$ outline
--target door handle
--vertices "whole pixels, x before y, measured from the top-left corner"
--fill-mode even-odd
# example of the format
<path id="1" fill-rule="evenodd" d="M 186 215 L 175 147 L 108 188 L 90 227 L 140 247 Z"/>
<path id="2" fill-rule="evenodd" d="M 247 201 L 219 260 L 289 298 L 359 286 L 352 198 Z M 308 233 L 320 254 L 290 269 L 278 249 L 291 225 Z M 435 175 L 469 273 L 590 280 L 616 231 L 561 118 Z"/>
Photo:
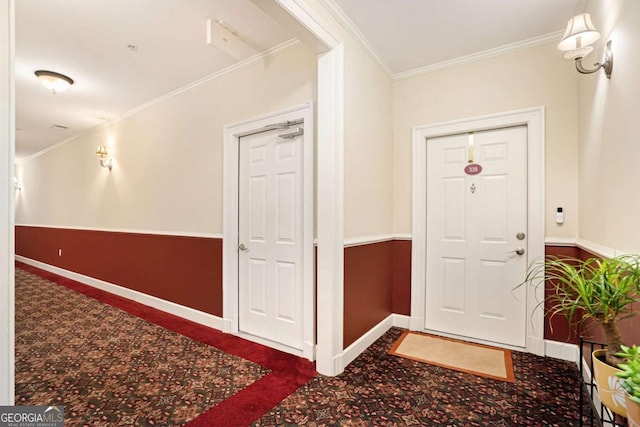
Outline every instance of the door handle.
<path id="1" fill-rule="evenodd" d="M 518 255 L 523 255 L 525 253 L 525 249 L 523 248 L 518 248 L 512 251 L 506 252 L 509 253 L 516 253 Z"/>
<path id="2" fill-rule="evenodd" d="M 248 247 L 246 247 L 242 242 L 238 247 L 239 250 L 242 251 L 247 251 L 249 250 Z"/>

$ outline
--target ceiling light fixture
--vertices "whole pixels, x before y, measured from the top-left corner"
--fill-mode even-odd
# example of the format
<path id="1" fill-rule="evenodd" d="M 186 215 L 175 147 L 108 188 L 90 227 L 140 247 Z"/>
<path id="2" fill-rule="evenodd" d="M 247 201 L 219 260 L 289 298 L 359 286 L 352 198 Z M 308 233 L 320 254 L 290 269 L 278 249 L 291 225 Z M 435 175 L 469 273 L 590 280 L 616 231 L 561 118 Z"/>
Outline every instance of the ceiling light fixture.
<path id="1" fill-rule="evenodd" d="M 611 49 L 611 41 L 609 40 L 606 45 L 604 62 L 600 63 L 598 62 L 594 64 L 595 68 L 591 69 L 584 68 L 581 60 L 593 50 L 592 44 L 600 38 L 600 34 L 591 21 L 590 13 L 582 13 L 571 18 L 568 22 L 565 32 L 561 41 L 558 45 L 558 49 L 566 52 L 564 56 L 567 59 L 574 59 L 576 68 L 581 74 L 591 74 L 603 69 L 607 78 L 611 78 L 613 63 L 613 55 Z"/>
<path id="2" fill-rule="evenodd" d="M 109 154 L 106 147 L 101 145 L 97 149 L 96 154 L 99 160 L 102 167 L 107 168 L 108 168 L 110 172 L 112 169 L 112 159 L 108 158 Z"/>
<path id="3" fill-rule="evenodd" d="M 65 75 L 56 72 L 44 70 L 36 70 L 35 74 L 43 85 L 44 86 L 55 94 L 63 91 L 70 87 L 74 82 L 71 78 Z"/>

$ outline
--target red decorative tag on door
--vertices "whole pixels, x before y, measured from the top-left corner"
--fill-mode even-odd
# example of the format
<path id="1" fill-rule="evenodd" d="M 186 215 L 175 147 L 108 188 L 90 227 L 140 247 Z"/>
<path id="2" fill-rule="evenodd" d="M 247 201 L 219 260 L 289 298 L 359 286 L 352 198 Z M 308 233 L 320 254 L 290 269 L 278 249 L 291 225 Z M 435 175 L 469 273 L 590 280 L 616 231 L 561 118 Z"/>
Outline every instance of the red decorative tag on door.
<path id="1" fill-rule="evenodd" d="M 479 174 L 482 170 L 482 166 L 478 164 L 472 163 L 473 164 L 469 164 L 464 168 L 464 172 L 468 175 L 475 175 Z"/>

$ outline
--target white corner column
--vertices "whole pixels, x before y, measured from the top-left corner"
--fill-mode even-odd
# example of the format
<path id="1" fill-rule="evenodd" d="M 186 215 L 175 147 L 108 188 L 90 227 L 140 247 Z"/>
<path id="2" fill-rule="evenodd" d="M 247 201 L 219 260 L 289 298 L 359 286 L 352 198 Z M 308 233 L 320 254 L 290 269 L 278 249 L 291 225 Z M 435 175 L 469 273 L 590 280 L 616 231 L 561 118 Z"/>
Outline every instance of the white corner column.
<path id="1" fill-rule="evenodd" d="M 15 111 L 14 73 L 14 0 L 0 0 L 0 201 L 0 362 L 0 405 L 13 405 L 15 376 L 14 357 L 14 236 L 14 187 L 13 183 L 15 146 L 14 147 Z"/>
<path id="2" fill-rule="evenodd" d="M 326 375 L 337 375 L 344 370 L 341 357 L 343 352 L 344 260 L 344 187 L 343 182 L 344 170 L 343 87 L 344 83 L 343 71 L 344 53 L 343 46 L 339 45 L 330 51 L 319 56 L 318 67 L 318 120 L 317 235 L 317 328 L 316 367 L 319 373 Z"/>

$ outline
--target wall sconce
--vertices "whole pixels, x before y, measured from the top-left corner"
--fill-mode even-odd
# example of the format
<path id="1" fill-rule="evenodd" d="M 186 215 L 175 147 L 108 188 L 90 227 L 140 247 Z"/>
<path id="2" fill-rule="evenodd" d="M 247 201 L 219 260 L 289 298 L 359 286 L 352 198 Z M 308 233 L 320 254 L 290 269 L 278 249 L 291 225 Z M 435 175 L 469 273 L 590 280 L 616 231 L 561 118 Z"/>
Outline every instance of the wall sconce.
<path id="1" fill-rule="evenodd" d="M 107 150 L 105 146 L 99 146 L 96 152 L 97 157 L 100 161 L 100 165 L 103 167 L 108 168 L 110 172 L 112 169 L 112 159 L 107 157 L 109 156 L 109 155 Z"/>
<path id="2" fill-rule="evenodd" d="M 14 184 L 14 190 L 19 191 L 21 191 L 21 187 L 19 182 L 17 178 L 17 177 L 14 176 L 14 180 L 13 178 Z"/>
<path id="3" fill-rule="evenodd" d="M 35 74 L 42 84 L 54 94 L 61 92 L 69 88 L 74 82 L 71 78 L 65 75 L 56 72 L 44 70 L 36 70 Z"/>
<path id="4" fill-rule="evenodd" d="M 582 13 L 570 19 L 562 39 L 558 45 L 558 49 L 566 52 L 564 56 L 567 59 L 574 59 L 577 70 L 583 74 L 592 74 L 603 68 L 607 78 L 611 78 L 613 63 L 613 55 L 611 49 L 611 40 L 607 42 L 604 61 L 601 63 L 594 63 L 595 68 L 591 69 L 583 68 L 582 59 L 594 49 L 590 45 L 596 42 L 600 38 L 600 34 L 592 24 L 590 14 L 586 13 Z"/>

